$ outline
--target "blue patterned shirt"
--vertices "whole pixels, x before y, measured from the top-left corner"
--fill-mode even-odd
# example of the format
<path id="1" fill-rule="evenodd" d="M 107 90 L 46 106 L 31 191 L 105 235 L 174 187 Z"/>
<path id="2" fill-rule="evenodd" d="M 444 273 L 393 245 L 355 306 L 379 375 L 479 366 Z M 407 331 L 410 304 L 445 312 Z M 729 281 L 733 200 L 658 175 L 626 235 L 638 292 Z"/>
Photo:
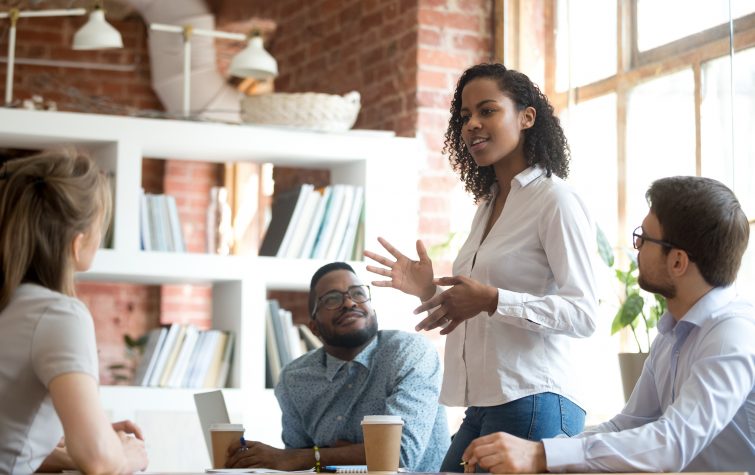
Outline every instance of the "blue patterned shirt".
<path id="1" fill-rule="evenodd" d="M 424 472 L 437 472 L 450 443 L 445 409 L 438 404 L 441 375 L 441 368 L 437 352 L 423 336 L 399 331 L 380 330 L 372 342 L 351 361 L 344 361 L 327 354 L 322 348 L 309 352 L 283 368 L 275 393 L 282 410 L 283 440 L 287 448 L 326 447 L 339 440 L 363 444 L 361 422 L 363 416 L 384 414 L 401 416 L 404 422 L 400 455 L 401 466 L 413 471 Z"/>

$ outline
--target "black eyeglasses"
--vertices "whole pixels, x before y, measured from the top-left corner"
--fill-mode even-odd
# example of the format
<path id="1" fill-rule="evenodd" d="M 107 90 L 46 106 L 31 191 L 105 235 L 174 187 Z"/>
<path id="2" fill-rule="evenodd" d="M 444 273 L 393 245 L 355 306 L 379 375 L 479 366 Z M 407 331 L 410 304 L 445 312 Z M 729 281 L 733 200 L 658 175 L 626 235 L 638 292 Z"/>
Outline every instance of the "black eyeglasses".
<path id="1" fill-rule="evenodd" d="M 634 230 L 633 235 L 633 245 L 634 249 L 639 250 L 643 245 L 645 241 L 651 242 L 660 245 L 669 249 L 679 249 L 685 251 L 690 259 L 692 259 L 692 255 L 684 249 L 670 242 L 658 239 L 651 238 L 645 235 L 641 225 Z"/>
<path id="2" fill-rule="evenodd" d="M 363 303 L 371 300 L 370 287 L 366 285 L 352 285 L 344 292 L 336 290 L 329 291 L 317 299 L 311 316 L 313 319 L 319 307 L 331 310 L 337 309 L 343 305 L 345 297 L 346 296 L 355 303 Z"/>
<path id="3" fill-rule="evenodd" d="M 670 249 L 675 247 L 677 247 L 667 241 L 651 238 L 645 235 L 641 225 L 634 230 L 633 235 L 633 245 L 634 249 L 638 250 L 641 248 L 645 241 L 652 242 L 668 248 Z"/>

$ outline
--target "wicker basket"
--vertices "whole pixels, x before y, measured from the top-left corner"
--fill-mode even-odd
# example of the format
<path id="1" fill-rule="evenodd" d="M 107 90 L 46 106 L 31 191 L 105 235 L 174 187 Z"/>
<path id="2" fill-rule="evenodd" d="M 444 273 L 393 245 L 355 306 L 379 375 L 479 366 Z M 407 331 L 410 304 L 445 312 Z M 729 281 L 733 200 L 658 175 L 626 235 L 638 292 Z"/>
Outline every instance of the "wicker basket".
<path id="1" fill-rule="evenodd" d="M 320 93 L 276 93 L 247 96 L 242 99 L 241 106 L 241 117 L 244 122 L 254 124 L 291 126 L 323 131 L 345 131 L 350 129 L 354 124 L 360 109 L 360 93 L 353 91 L 342 96 Z"/>

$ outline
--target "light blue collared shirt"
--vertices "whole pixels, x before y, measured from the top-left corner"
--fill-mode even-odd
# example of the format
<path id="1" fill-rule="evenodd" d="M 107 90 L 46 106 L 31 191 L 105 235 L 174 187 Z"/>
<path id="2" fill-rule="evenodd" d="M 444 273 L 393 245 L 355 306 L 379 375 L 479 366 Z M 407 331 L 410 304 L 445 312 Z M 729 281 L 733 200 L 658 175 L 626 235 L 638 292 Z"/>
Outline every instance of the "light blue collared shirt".
<path id="1" fill-rule="evenodd" d="M 338 440 L 363 444 L 361 421 L 364 415 L 400 415 L 404 421 L 400 456 L 401 466 L 415 472 L 437 472 L 450 443 L 445 410 L 438 402 L 440 387 L 441 369 L 438 354 L 426 338 L 421 335 L 389 330 L 379 331 L 376 338 L 351 361 L 343 361 L 328 354 L 321 348 L 308 353 L 289 364 L 282 371 L 275 393 L 282 410 L 282 438 L 286 447 L 296 448 L 323 447 L 331 446 Z"/>
<path id="2" fill-rule="evenodd" d="M 737 297 L 734 288 L 713 288 L 697 302 L 678 323 L 668 312 L 662 316 L 658 324 L 659 334 L 655 340 L 636 387 L 623 411 L 611 420 L 573 438 L 544 440 L 548 470 L 553 471 L 651 472 L 656 471 L 748 471 L 755 474 L 755 304 Z"/>

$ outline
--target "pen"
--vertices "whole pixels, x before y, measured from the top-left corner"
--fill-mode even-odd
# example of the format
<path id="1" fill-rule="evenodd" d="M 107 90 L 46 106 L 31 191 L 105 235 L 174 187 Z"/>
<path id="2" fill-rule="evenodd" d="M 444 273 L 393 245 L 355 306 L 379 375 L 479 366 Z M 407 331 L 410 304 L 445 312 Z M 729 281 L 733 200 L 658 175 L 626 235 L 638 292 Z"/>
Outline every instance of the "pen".
<path id="1" fill-rule="evenodd" d="M 241 436 L 240 439 L 241 450 L 244 451 L 248 450 L 248 448 L 245 440 L 243 436 Z"/>

